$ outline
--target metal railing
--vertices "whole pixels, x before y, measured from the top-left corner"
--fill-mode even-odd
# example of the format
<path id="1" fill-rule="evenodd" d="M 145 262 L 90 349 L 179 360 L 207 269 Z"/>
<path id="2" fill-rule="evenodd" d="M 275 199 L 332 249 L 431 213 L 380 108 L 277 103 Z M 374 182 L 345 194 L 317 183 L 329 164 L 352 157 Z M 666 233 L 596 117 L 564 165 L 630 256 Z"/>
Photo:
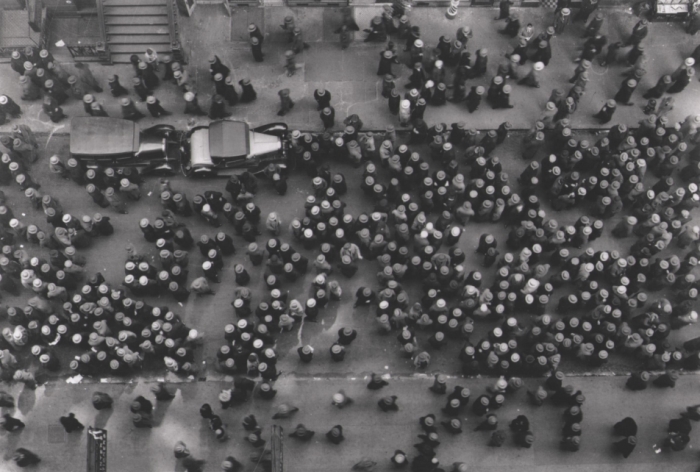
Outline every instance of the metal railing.
<path id="1" fill-rule="evenodd" d="M 178 11 L 176 0 L 168 0 L 168 16 L 171 46 L 172 56 L 173 60 L 182 64 L 187 64 L 187 55 L 179 40 L 179 28 L 177 11 Z"/>
<path id="2" fill-rule="evenodd" d="M 80 45 L 73 45 L 75 46 L 67 45 L 66 47 L 74 59 L 79 58 L 88 58 L 93 57 L 98 61 L 100 56 L 100 51 L 98 51 L 97 44 L 91 45 Z"/>
<path id="3" fill-rule="evenodd" d="M 103 63 L 107 63 L 111 64 L 111 57 L 108 45 L 107 44 L 107 39 L 105 25 L 104 7 L 103 6 L 102 0 L 96 0 L 97 12 L 99 29 L 100 33 L 100 40 L 95 44 L 95 48 L 98 52 L 99 61 Z"/>

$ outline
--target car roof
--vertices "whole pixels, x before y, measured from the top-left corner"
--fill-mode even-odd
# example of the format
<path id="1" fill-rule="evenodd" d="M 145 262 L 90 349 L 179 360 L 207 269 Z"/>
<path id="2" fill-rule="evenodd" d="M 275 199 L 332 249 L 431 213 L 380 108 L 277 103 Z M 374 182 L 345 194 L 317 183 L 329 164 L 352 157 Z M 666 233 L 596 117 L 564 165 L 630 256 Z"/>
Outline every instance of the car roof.
<path id="1" fill-rule="evenodd" d="M 71 120 L 70 147 L 71 154 L 78 155 L 118 155 L 134 153 L 138 150 L 139 136 L 139 129 L 137 124 L 129 120 L 107 117 L 76 117 Z"/>
<path id="2" fill-rule="evenodd" d="M 216 158 L 226 158 L 248 156 L 250 148 L 249 137 L 249 128 L 247 123 L 241 121 L 225 120 L 211 122 L 209 126 L 209 148 L 211 157 Z"/>

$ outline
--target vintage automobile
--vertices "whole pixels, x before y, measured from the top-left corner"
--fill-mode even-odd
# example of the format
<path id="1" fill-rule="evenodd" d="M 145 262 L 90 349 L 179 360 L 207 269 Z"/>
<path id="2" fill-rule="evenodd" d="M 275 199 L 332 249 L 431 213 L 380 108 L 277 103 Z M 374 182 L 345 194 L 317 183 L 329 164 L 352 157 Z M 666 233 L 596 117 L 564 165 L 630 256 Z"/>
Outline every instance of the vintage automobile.
<path id="1" fill-rule="evenodd" d="M 212 121 L 208 126 L 199 126 L 186 133 L 182 140 L 182 169 L 185 175 L 197 176 L 218 175 L 229 175 L 236 169 L 244 168 L 255 172 L 263 169 L 268 163 L 286 162 L 288 145 L 287 138 L 288 126 L 284 123 L 271 123 L 251 130 L 246 122 L 230 120 Z"/>
<path id="2" fill-rule="evenodd" d="M 89 166 L 142 167 L 149 169 L 158 169 L 178 171 L 180 167 L 179 156 L 179 136 L 175 128 L 169 125 L 158 125 L 141 131 L 138 124 L 128 120 L 108 117 L 76 117 L 71 120 L 70 147 L 71 156 Z"/>
<path id="3" fill-rule="evenodd" d="M 214 176 L 231 174 L 237 169 L 246 169 L 254 172 L 260 170 L 270 163 L 287 161 L 287 125 L 283 123 L 272 123 L 251 130 L 246 122 L 229 120 L 214 121 L 205 126 L 198 126 L 187 132 L 176 130 L 172 125 L 158 125 L 141 130 L 137 122 L 109 117 L 78 117 L 71 120 L 70 154 L 88 166 L 139 167 L 143 172 L 168 173 L 181 172 L 188 176 Z"/>

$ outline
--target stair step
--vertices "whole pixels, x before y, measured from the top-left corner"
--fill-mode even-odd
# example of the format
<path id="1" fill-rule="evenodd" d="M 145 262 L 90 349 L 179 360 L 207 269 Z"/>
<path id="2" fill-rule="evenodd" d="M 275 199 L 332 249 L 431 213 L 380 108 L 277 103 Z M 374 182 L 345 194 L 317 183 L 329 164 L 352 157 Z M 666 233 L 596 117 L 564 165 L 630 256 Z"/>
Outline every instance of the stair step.
<path id="1" fill-rule="evenodd" d="M 167 5 L 167 0 L 103 0 L 102 2 L 103 6 L 107 7 L 118 6 L 133 6 L 137 7 L 148 6 L 163 6 Z"/>
<path id="2" fill-rule="evenodd" d="M 169 34 L 161 35 L 121 35 L 107 34 L 107 42 L 110 44 L 142 44 L 146 45 L 157 44 L 170 44 L 170 38 Z"/>
<path id="3" fill-rule="evenodd" d="M 168 6 L 146 6 L 142 7 L 130 6 L 104 6 L 104 13 L 106 17 L 117 15 L 126 16 L 143 16 L 168 15 Z"/>
<path id="4" fill-rule="evenodd" d="M 146 48 L 149 47 L 154 50 L 159 54 L 170 54 L 172 51 L 169 44 L 113 44 L 109 43 L 109 49 L 113 56 L 116 54 L 143 54 Z"/>
<path id="5" fill-rule="evenodd" d="M 107 35 L 169 35 L 169 27 L 166 25 L 107 25 L 106 30 Z"/>
<path id="6" fill-rule="evenodd" d="M 117 16 L 105 16 L 105 23 L 107 26 L 114 25 L 126 25 L 124 26 L 133 25 L 168 25 L 169 23 L 167 15 L 157 16 Z"/>
<path id="7" fill-rule="evenodd" d="M 131 59 L 130 61 L 131 54 L 127 53 L 112 53 L 110 56 L 112 63 L 127 64 L 131 63 Z"/>

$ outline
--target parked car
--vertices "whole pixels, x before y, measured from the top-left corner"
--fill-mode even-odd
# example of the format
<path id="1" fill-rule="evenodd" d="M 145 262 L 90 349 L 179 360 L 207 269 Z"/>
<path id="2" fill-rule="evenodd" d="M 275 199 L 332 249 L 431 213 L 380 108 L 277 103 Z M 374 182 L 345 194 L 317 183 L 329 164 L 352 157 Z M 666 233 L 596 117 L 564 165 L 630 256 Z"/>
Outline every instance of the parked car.
<path id="1" fill-rule="evenodd" d="M 209 125 L 195 127 L 184 136 L 182 146 L 183 153 L 182 168 L 184 175 L 202 176 L 211 175 L 225 175 L 233 173 L 232 170 L 244 168 L 252 171 L 261 170 L 268 164 L 285 161 L 287 157 L 288 144 L 287 139 L 288 126 L 284 123 L 272 123 L 251 130 L 248 124 L 242 121 L 226 120 L 212 121 Z"/>
<path id="2" fill-rule="evenodd" d="M 171 125 L 158 125 L 142 130 L 137 123 L 127 120 L 108 117 L 76 117 L 71 120 L 70 151 L 72 156 L 89 166 L 142 167 L 151 170 L 159 169 L 174 172 L 180 170 L 179 147 L 179 133 Z"/>
<path id="3" fill-rule="evenodd" d="M 90 166 L 139 167 L 145 172 L 175 173 L 181 172 L 188 176 L 212 176 L 233 174 L 236 169 L 261 170 L 266 164 L 286 161 L 288 144 L 287 136 L 288 126 L 283 123 L 272 123 L 251 130 L 246 122 L 229 120 L 214 121 L 205 126 L 198 126 L 189 131 L 180 131 L 169 125 L 158 125 L 142 130 L 137 123 L 123 119 L 107 117 L 78 117 L 71 120 L 70 150 L 71 156 Z"/>

